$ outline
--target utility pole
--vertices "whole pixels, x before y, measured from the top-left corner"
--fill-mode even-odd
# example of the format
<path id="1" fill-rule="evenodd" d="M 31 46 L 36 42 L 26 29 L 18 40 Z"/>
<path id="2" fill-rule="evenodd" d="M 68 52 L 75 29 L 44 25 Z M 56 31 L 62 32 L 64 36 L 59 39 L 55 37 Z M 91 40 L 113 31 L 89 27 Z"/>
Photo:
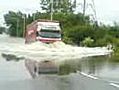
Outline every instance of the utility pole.
<path id="1" fill-rule="evenodd" d="M 83 16 L 85 16 L 86 8 L 86 0 L 84 0 L 83 5 Z"/>
<path id="2" fill-rule="evenodd" d="M 25 14 L 23 17 L 23 25 L 24 23 L 23 28 L 23 38 L 25 35 L 25 31 L 26 27 L 25 24 L 26 26 L 25 21 L 26 21 L 25 18 Z"/>
<path id="3" fill-rule="evenodd" d="M 33 17 L 33 21 L 35 21 L 36 17 L 34 12 Z"/>
<path id="4" fill-rule="evenodd" d="M 17 19 L 17 24 L 16 29 L 17 27 L 16 31 L 17 29 L 16 33 L 17 38 L 18 37 L 18 33 L 19 23 L 19 19 Z"/>
<path id="5" fill-rule="evenodd" d="M 52 22 L 53 19 L 53 0 L 50 0 L 51 6 L 51 17 L 50 18 Z"/>

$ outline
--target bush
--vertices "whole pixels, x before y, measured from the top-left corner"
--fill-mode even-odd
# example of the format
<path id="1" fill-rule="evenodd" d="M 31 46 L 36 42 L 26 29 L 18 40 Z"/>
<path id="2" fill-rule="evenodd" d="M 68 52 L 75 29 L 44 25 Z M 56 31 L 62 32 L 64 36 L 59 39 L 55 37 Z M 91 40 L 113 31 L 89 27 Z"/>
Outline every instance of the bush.
<path id="1" fill-rule="evenodd" d="M 90 47 L 94 45 L 93 44 L 94 40 L 89 37 L 86 37 L 81 43 L 82 46 Z"/>

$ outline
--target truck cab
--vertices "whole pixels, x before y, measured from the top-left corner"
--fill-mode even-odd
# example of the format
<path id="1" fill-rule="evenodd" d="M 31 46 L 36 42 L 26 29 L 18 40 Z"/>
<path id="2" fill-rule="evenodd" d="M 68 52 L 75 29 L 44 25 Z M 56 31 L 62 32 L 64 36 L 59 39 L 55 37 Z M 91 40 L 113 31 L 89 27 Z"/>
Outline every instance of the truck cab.
<path id="1" fill-rule="evenodd" d="M 61 30 L 60 23 L 57 21 L 43 20 L 38 20 L 34 22 L 27 26 L 26 34 L 26 38 L 24 39 L 26 39 L 26 43 L 27 43 L 35 41 L 40 41 L 44 43 L 51 43 L 57 41 L 61 41 Z"/>

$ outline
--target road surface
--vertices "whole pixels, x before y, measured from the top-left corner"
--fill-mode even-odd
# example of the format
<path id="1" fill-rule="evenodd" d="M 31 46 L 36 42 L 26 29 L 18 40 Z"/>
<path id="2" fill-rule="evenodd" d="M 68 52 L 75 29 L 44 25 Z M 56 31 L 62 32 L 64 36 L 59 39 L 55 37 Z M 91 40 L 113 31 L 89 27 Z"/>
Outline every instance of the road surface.
<path id="1" fill-rule="evenodd" d="M 17 81 L 4 82 L 0 83 L 0 90 L 119 90 L 119 85 L 115 83 L 113 83 L 106 81 L 100 80 L 100 79 L 89 76 L 84 75 L 79 73 L 75 74 L 71 74 L 67 76 L 43 76 L 45 75 L 38 77 L 40 78 L 34 79 L 29 79 L 25 80 Z"/>

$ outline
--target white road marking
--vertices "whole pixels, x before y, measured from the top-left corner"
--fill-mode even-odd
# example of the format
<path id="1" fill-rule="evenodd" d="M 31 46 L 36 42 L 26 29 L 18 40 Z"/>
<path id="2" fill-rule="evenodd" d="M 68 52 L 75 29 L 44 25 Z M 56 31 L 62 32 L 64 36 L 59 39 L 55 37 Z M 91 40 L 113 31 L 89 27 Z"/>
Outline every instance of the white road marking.
<path id="1" fill-rule="evenodd" d="M 87 74 L 82 72 L 80 72 L 81 74 L 90 78 L 94 79 L 98 79 L 98 78 Z"/>
<path id="2" fill-rule="evenodd" d="M 119 81 L 108 81 L 111 83 L 115 83 L 119 84 Z"/>
<path id="3" fill-rule="evenodd" d="M 115 87 L 119 88 L 119 85 L 118 85 L 114 83 L 110 83 L 110 85 Z"/>

